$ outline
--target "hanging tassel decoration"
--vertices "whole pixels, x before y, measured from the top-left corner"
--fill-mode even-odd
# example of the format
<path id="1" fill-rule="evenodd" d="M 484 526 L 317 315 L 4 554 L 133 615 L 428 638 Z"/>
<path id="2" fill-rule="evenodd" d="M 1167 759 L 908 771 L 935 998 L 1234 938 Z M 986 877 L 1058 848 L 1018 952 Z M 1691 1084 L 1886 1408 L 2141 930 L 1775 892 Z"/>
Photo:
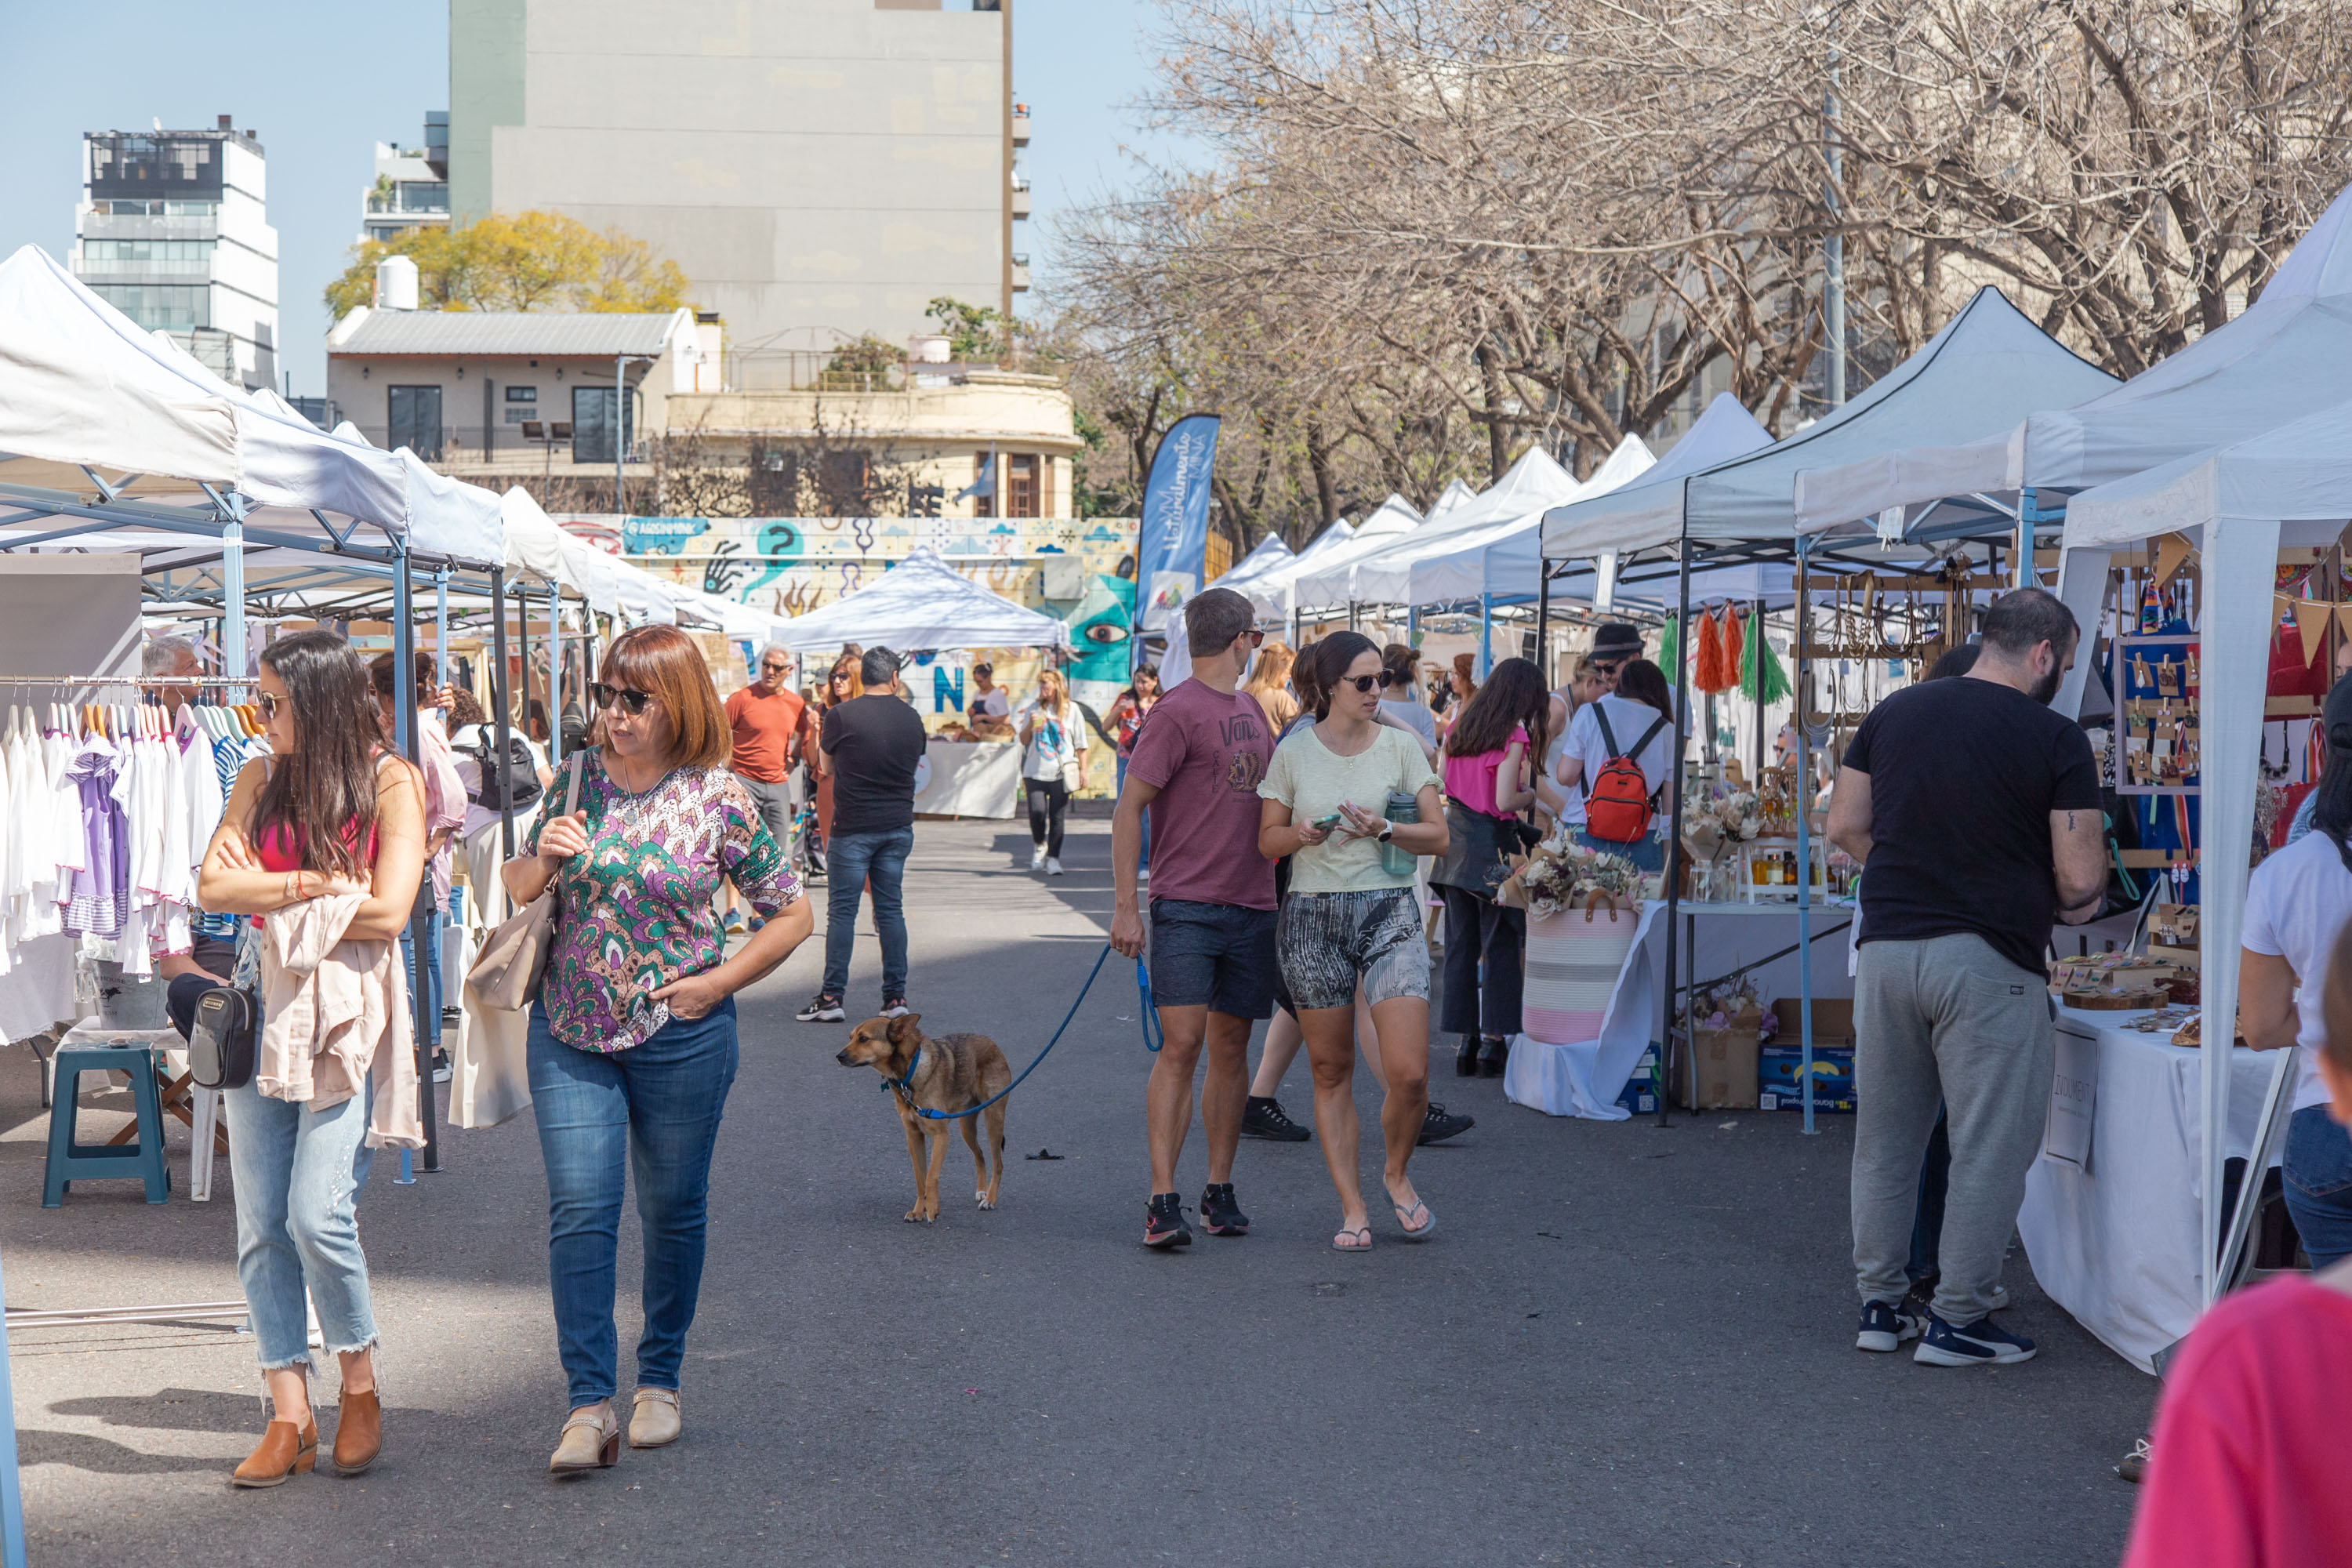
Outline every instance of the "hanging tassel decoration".
<path id="1" fill-rule="evenodd" d="M 1792 691 L 1785 671 L 1763 636 L 1763 617 L 1759 614 L 1747 617 L 1741 668 L 1741 683 L 1744 693 L 1763 707 L 1787 700 Z"/>
<path id="2" fill-rule="evenodd" d="M 1702 609 L 1697 625 L 1692 684 L 1701 693 L 1711 693 L 1722 690 L 1733 684 L 1734 677 L 1729 672 L 1718 621 L 1713 614 Z"/>
<path id="3" fill-rule="evenodd" d="M 1664 619 L 1658 663 L 1666 679 L 1670 689 L 1676 684 L 1681 657 L 1678 620 L 1675 616 L 1669 615 Z"/>

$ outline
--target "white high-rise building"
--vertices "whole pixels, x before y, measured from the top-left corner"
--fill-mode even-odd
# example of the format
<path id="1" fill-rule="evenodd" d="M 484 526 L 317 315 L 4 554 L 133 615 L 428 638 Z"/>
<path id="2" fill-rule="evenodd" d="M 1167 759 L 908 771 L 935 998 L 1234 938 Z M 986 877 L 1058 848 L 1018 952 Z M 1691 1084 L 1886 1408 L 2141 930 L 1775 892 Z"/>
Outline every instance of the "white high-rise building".
<path id="1" fill-rule="evenodd" d="M 91 132 L 84 136 L 84 195 L 77 212 L 73 273 L 143 328 L 165 331 L 224 379 L 250 389 L 277 382 L 278 237 L 266 220 L 266 154 L 252 131 L 234 131 L 230 115 L 221 115 L 216 131 Z"/>
<path id="2" fill-rule="evenodd" d="M 363 195 L 360 240 L 386 242 L 420 228 L 446 226 L 450 220 L 446 164 L 447 113 L 437 110 L 425 113 L 424 145 L 406 147 L 381 142 L 374 143 L 373 181 Z"/>

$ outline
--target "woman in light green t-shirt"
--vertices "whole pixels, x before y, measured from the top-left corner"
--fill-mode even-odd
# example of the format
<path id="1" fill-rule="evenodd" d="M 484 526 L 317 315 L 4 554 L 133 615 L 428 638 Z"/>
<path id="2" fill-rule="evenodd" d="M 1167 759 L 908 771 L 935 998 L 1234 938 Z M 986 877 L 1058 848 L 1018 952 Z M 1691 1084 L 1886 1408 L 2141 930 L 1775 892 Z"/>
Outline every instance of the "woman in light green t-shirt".
<path id="1" fill-rule="evenodd" d="M 1381 1118 L 1386 1154 L 1383 1183 L 1408 1240 L 1428 1237 L 1436 1222 L 1411 1183 L 1405 1168 L 1423 1127 L 1427 1097 L 1429 962 L 1411 869 L 1395 873 L 1383 867 L 1380 847 L 1391 842 L 1409 856 L 1444 854 L 1449 837 L 1439 805 L 1439 782 L 1412 736 L 1377 722 L 1384 676 L 1378 646 L 1359 633 L 1341 632 L 1318 643 L 1311 654 L 1323 699 L 1313 727 L 1298 730 L 1280 744 L 1258 793 L 1263 796 L 1259 848 L 1269 858 L 1293 856 L 1291 882 L 1277 925 L 1277 956 L 1307 1047 L 1315 1082 L 1315 1120 L 1343 1214 L 1334 1249 L 1360 1252 L 1372 1245 L 1357 1171 L 1358 1126 L 1352 1094 L 1355 995 L 1360 984 L 1374 1023 L 1387 1086 Z M 1392 792 L 1415 798 L 1418 821 L 1391 822 L 1385 813 Z"/>

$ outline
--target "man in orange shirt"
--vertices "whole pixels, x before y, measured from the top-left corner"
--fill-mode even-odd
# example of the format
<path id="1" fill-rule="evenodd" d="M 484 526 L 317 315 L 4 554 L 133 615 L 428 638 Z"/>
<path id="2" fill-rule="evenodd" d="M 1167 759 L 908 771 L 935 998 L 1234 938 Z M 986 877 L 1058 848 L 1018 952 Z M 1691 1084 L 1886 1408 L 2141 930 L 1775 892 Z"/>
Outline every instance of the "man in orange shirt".
<path id="1" fill-rule="evenodd" d="M 734 742 L 730 766 L 751 794 L 773 840 L 790 862 L 793 853 L 793 805 L 790 782 L 791 771 L 798 761 L 805 700 L 793 689 L 793 658 L 781 645 L 771 644 L 760 655 L 757 679 L 730 696 L 724 706 Z M 740 909 L 730 908 L 726 927 L 731 932 L 744 929 Z"/>

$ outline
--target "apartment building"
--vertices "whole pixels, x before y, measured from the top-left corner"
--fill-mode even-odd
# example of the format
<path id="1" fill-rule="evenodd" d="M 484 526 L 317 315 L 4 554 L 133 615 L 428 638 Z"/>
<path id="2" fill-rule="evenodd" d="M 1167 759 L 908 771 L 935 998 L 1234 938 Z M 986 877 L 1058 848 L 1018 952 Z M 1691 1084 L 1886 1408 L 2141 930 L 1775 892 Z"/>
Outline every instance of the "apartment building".
<path id="1" fill-rule="evenodd" d="M 447 114 L 444 110 L 425 113 L 424 143 L 405 148 L 397 143 L 375 142 L 373 179 L 362 197 L 361 241 L 386 242 L 423 227 L 446 227 L 451 220 L 446 173 Z"/>
<path id="2" fill-rule="evenodd" d="M 896 344 L 925 330 L 928 302 L 941 296 L 1010 311 L 1014 292 L 1028 286 L 1024 249 L 1015 239 L 1029 197 L 1015 155 L 1029 135 L 1009 83 L 1011 15 L 994 0 L 674 0 L 651 7 L 628 0 L 451 0 L 448 184 L 455 220 L 541 207 L 648 241 L 686 271 L 696 304 L 723 315 L 729 329 L 728 384 L 750 389 L 791 385 L 793 362 L 865 336 Z"/>
<path id="3" fill-rule="evenodd" d="M 221 115 L 214 131 L 90 132 L 83 137 L 84 180 L 70 266 L 77 278 L 146 329 L 165 331 L 223 378 L 247 387 L 273 386 L 277 379 L 278 238 L 267 220 L 266 154 L 253 130 L 236 131 L 230 115 Z"/>

